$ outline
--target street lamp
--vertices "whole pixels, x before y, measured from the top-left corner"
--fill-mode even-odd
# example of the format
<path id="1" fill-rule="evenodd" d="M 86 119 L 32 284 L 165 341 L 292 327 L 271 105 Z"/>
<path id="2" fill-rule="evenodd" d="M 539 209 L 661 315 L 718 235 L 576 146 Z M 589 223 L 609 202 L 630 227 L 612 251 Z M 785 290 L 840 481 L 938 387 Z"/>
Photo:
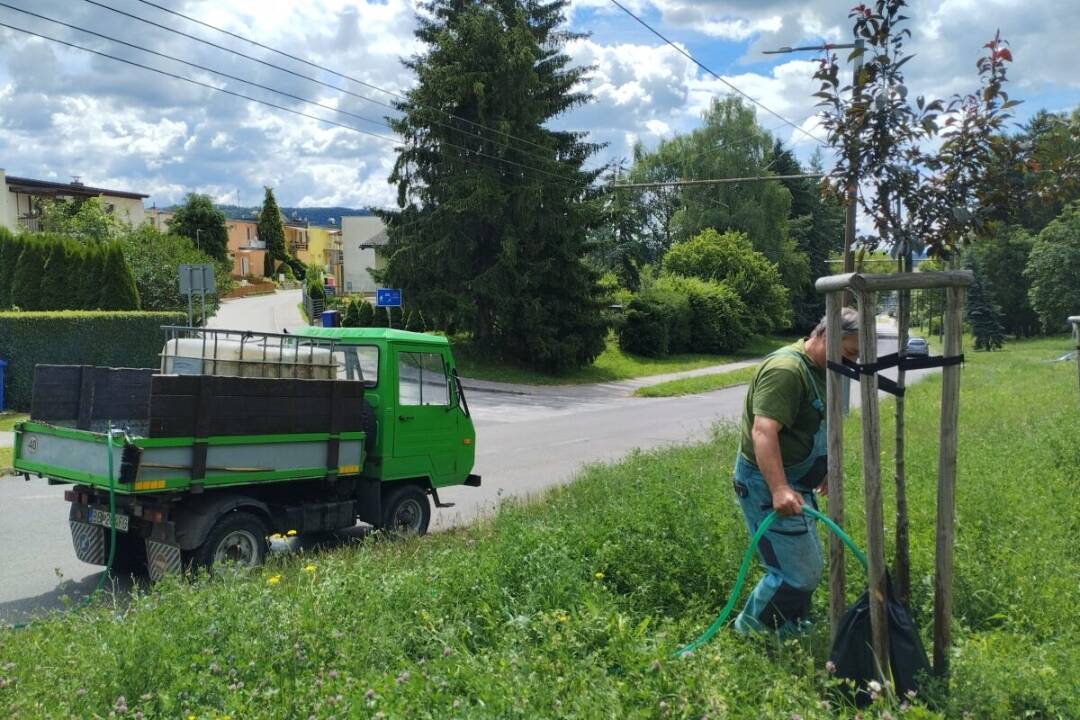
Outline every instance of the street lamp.
<path id="1" fill-rule="evenodd" d="M 854 272 L 854 260 L 851 248 L 854 240 L 858 194 L 857 182 L 853 182 L 847 187 L 848 204 L 846 216 L 843 253 L 845 274 Z M 865 49 L 865 41 L 859 37 L 854 43 L 834 44 L 827 43 L 822 45 L 793 47 L 786 46 L 770 51 L 763 51 L 763 54 L 783 54 L 802 51 L 816 51 L 838 49 L 857 49 L 861 51 Z M 853 68 L 852 91 L 855 95 L 864 53 L 860 52 L 855 58 L 855 63 Z M 858 167 L 857 155 L 853 148 L 852 167 L 852 175 L 857 177 Z"/>

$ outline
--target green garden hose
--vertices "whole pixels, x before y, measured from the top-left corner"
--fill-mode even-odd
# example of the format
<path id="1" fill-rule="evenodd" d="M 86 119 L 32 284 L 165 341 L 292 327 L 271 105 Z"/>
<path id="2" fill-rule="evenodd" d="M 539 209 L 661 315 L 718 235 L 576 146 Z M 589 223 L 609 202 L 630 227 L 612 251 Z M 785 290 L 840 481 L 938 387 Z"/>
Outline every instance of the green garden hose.
<path id="1" fill-rule="evenodd" d="M 73 610 L 77 610 L 87 606 L 102 588 L 111 571 L 115 556 L 116 546 L 116 527 L 115 488 L 113 449 L 113 427 L 110 421 L 106 438 L 106 443 L 108 454 L 109 502 L 110 524 L 110 547 L 105 567 L 95 587 Z M 35 621 L 10 625 L 10 629 L 22 629 L 31 626 Z"/>
<path id="2" fill-rule="evenodd" d="M 735 584 L 726 604 L 717 618 L 702 635 L 676 652 L 675 657 L 684 657 L 705 644 L 718 632 L 728 619 L 734 608 L 743 589 L 753 556 L 762 537 L 777 518 L 776 510 L 769 513 L 756 530 L 744 555 L 739 569 Z M 865 570 L 867 566 L 867 561 L 864 555 L 849 536 L 827 516 L 808 505 L 803 505 L 802 512 L 821 521 L 849 547 Z"/>

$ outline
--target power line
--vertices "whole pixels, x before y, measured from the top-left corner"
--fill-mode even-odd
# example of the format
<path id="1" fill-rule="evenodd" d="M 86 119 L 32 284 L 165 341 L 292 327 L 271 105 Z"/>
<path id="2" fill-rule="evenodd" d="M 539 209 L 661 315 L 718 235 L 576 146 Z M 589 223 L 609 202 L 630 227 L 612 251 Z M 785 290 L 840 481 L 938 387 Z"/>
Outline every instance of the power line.
<path id="1" fill-rule="evenodd" d="M 616 0 L 611 0 L 611 2 L 636 21 L 706 72 L 751 102 L 795 129 L 819 143 L 823 145 L 827 144 L 798 125 L 794 123 L 751 96 L 726 79 L 720 76 L 677 45 Z"/>
<path id="2" fill-rule="evenodd" d="M 0 6 L 65 27 L 172 61 L 261 89 L 363 121 L 380 127 L 387 130 L 393 131 L 385 121 L 370 118 L 359 114 L 344 110 L 280 90 L 193 62 L 157 51 L 91 30 L 10 5 L 5 2 L 0 2 Z"/>
<path id="3" fill-rule="evenodd" d="M 407 102 L 412 102 L 407 96 L 378 86 L 267 45 L 148 0 L 137 0 L 141 3 L 244 42 L 287 58 L 379 92 L 401 99 Z M 417 107 L 449 117 L 498 135 L 548 151 L 547 147 L 529 140 L 476 122 L 435 107 L 412 103 Z M 249 57 L 232 49 L 214 45 L 229 52 L 233 52 L 244 57 Z M 111 9 L 94 1 L 93 4 Z M 202 39 L 192 36 L 187 36 L 197 40 Z M 461 132 L 465 132 L 458 128 L 452 128 Z M 166 27 L 172 32 L 179 32 Z M 392 105 L 385 106 L 397 109 Z M 251 57 L 258 62 L 264 62 Z M 287 72 L 291 71 L 279 68 Z"/>
<path id="4" fill-rule="evenodd" d="M 687 187 L 763 181 L 809 179 L 820 179 L 824 175 L 817 173 L 807 174 L 775 175 L 764 175 L 729 178 L 721 178 L 694 180 L 683 180 L 637 183 L 613 183 L 606 186 L 612 189 L 636 189 L 670 187 Z"/>
<path id="5" fill-rule="evenodd" d="M 106 53 L 40 33 L 5 23 L 0 22 L 0 26 L 19 32 L 63 45 L 75 49 L 180 80 L 188 83 L 277 109 L 334 126 L 374 137 L 404 147 L 408 147 L 408 143 L 393 137 L 361 129 L 357 127 L 314 115 L 200 81 L 124 58 Z M 473 154 L 527 170 L 547 175 L 563 182 L 570 182 L 569 178 L 503 158 L 444 141 L 439 144 L 463 151 L 467 154 Z M 467 162 L 468 158 L 461 158 Z"/>

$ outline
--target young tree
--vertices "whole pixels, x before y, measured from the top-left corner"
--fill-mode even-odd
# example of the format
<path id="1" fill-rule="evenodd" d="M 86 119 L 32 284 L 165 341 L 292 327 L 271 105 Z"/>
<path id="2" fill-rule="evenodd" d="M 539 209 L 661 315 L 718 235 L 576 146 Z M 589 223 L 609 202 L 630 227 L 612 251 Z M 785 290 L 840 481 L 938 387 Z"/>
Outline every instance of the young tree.
<path id="1" fill-rule="evenodd" d="M 1004 332 L 1001 309 L 995 301 L 994 294 L 978 262 L 973 258 L 968 258 L 965 265 L 974 273 L 974 281 L 967 291 L 966 315 L 974 338 L 974 346 L 976 350 L 993 350 L 1002 348 L 1004 340 Z"/>
<path id="2" fill-rule="evenodd" d="M 285 245 L 285 234 L 283 217 L 275 199 L 272 188 L 265 187 L 264 199 L 263 204 L 259 212 L 257 229 L 259 239 L 266 245 L 264 276 L 272 277 L 274 268 L 278 262 L 286 261 L 289 257 Z"/>
<path id="3" fill-rule="evenodd" d="M 903 68 L 914 57 L 906 53 L 905 42 L 912 32 L 904 27 L 906 0 L 880 0 L 856 6 L 850 12 L 855 37 L 865 42 L 865 49 L 856 49 L 851 55 L 866 58 L 851 86 L 841 87 L 839 62 L 835 52 L 822 59 L 814 78 L 819 80 L 823 124 L 836 151 L 836 165 L 828 180 L 837 193 L 866 181 L 870 191 L 859 195 L 860 206 L 871 218 L 879 236 L 869 239 L 871 249 L 880 243 L 888 247 L 904 272 L 912 271 L 912 255 L 925 247 L 934 257 L 955 258 L 963 245 L 985 230 L 990 209 L 982 205 L 994 141 L 1015 103 L 1005 94 L 1006 65 L 1013 57 L 1000 33 L 984 46 L 985 53 L 975 62 L 981 85 L 975 93 L 954 96 L 948 103 L 919 97 L 909 100 Z M 910 584 L 906 494 L 904 474 L 904 404 L 902 395 L 896 401 L 896 479 L 897 495 L 896 590 L 901 601 L 908 600 Z M 904 349 L 908 330 L 908 292 L 900 293 L 899 346 Z M 938 135 L 942 141 L 936 150 L 927 149 Z M 898 384 L 903 386 L 904 372 L 898 371 Z"/>
<path id="4" fill-rule="evenodd" d="M 212 315 L 220 305 L 219 296 L 228 289 L 232 266 L 230 262 L 217 260 L 196 249 L 195 244 L 186 237 L 159 231 L 149 224 L 144 224 L 134 231 L 124 235 L 119 243 L 125 259 L 133 274 L 141 308 L 145 310 L 186 310 L 188 305 L 186 297 L 179 292 L 177 269 L 182 264 L 215 264 L 215 280 L 218 292 L 207 296 L 207 315 Z"/>
<path id="5" fill-rule="evenodd" d="M 404 290 L 411 303 L 448 331 L 466 327 L 488 352 L 552 371 L 563 371 L 591 362 L 603 349 L 606 329 L 598 299 L 597 274 L 585 264 L 587 232 L 598 222 L 598 211 L 587 190 L 599 171 L 584 171 L 583 164 L 597 150 L 578 133 L 551 129 L 550 122 L 565 111 L 590 99 L 580 88 L 586 69 L 572 67 L 563 46 L 576 36 L 562 28 L 567 0 L 525 4 L 492 0 L 464 3 L 453 0 L 423 1 L 417 34 L 425 50 L 405 64 L 417 74 L 417 84 L 398 107 L 403 116 L 390 122 L 404 140 L 389 181 L 398 189 L 398 210 L 378 213 L 387 223 L 385 281 Z"/>
<path id="6" fill-rule="evenodd" d="M 183 205 L 176 209 L 172 217 L 168 222 L 169 233 L 188 238 L 202 252 L 217 260 L 228 261 L 228 232 L 224 213 L 214 206 L 209 196 L 189 193 Z"/>
<path id="7" fill-rule="evenodd" d="M 45 232 L 66 235 L 81 243 L 94 242 L 108 242 L 118 239 L 129 227 L 106 209 L 101 199 L 93 196 L 93 198 L 65 200 L 47 200 L 42 203 L 41 230 Z"/>

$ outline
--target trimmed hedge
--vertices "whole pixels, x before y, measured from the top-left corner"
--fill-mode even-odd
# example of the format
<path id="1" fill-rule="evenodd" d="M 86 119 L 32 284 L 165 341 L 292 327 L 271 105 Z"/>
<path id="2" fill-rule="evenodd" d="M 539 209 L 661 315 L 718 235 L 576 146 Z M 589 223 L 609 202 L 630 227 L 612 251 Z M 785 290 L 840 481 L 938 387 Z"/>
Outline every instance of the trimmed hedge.
<path id="1" fill-rule="evenodd" d="M 619 331 L 619 346 L 625 352 L 648 357 L 661 357 L 674 353 L 684 352 L 690 343 L 691 337 L 690 317 L 691 311 L 689 299 L 684 295 L 666 290 L 651 288 L 640 293 L 631 300 L 626 313 L 625 321 Z"/>
<path id="2" fill-rule="evenodd" d="M 9 363 L 5 371 L 5 406 L 22 411 L 29 410 L 32 397 L 33 370 L 36 364 L 78 364 L 132 368 L 159 367 L 159 357 L 165 338 L 160 329 L 161 325 L 181 325 L 186 323 L 186 314 L 174 312 L 67 311 L 55 312 L 0 312 L 0 357 Z"/>

